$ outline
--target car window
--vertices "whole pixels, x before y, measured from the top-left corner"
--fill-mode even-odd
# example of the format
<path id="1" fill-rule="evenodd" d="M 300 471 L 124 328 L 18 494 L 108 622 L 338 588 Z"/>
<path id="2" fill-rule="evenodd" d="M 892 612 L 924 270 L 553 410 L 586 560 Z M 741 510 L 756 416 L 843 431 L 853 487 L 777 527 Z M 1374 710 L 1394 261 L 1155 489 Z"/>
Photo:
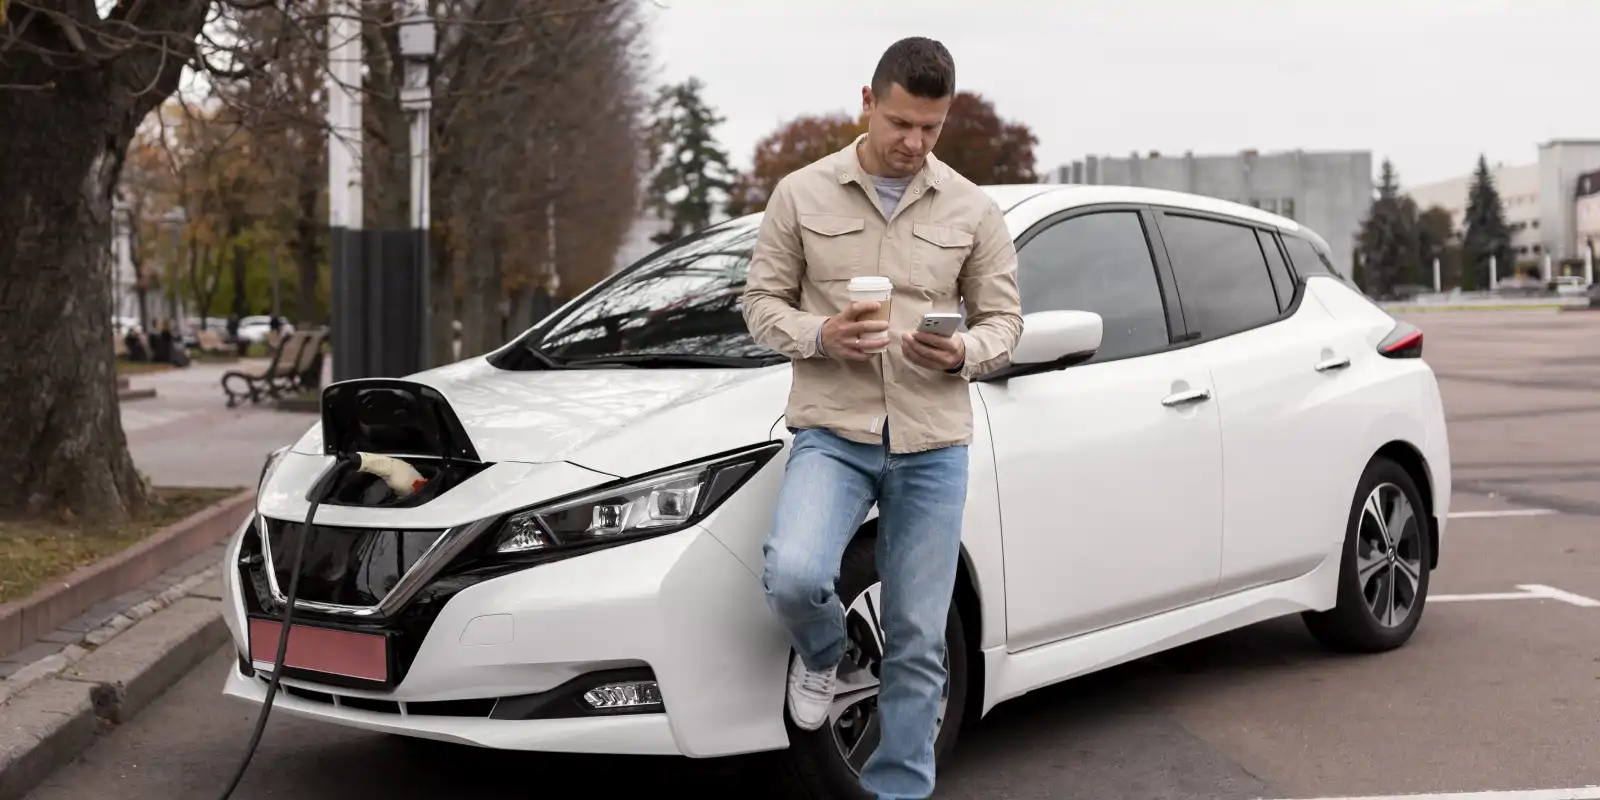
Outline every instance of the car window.
<path id="1" fill-rule="evenodd" d="M 1253 227 L 1201 218 L 1168 214 L 1161 219 L 1162 234 L 1191 331 L 1197 329 L 1202 339 L 1209 340 L 1230 335 L 1272 321 L 1280 312 L 1264 256 Z"/>
<path id="2" fill-rule="evenodd" d="M 1109 211 L 1082 215 L 1057 222 L 1028 240 L 1018 252 L 1019 287 L 1023 313 L 1048 310 L 1078 310 L 1095 312 L 1103 318 L 1103 344 L 1092 361 L 1104 361 L 1156 351 L 1168 345 L 1169 336 L 1164 307 L 1144 226 L 1137 211 Z"/>
<path id="3" fill-rule="evenodd" d="M 1272 284 L 1277 296 L 1279 311 L 1287 311 L 1292 302 L 1295 289 L 1294 284 L 1286 263 L 1276 241 L 1276 237 L 1272 233 L 1258 229 L 1257 233 L 1259 242 L 1266 257 Z"/>
<path id="4" fill-rule="evenodd" d="M 1328 256 L 1308 240 L 1294 235 L 1285 234 L 1282 238 L 1291 263 L 1298 274 L 1302 276 L 1319 275 L 1329 275 L 1339 280 L 1349 283 L 1345 275 L 1332 264 Z"/>
<path id="5" fill-rule="evenodd" d="M 542 359 L 530 356 L 529 349 L 557 362 L 591 358 L 645 356 L 693 356 L 751 360 L 752 367 L 777 354 L 753 340 L 742 314 L 742 295 L 759 227 L 750 221 L 740 221 L 693 234 L 639 261 L 587 296 L 559 311 L 555 318 L 523 335 L 495 364 L 504 369 L 535 369 Z"/>

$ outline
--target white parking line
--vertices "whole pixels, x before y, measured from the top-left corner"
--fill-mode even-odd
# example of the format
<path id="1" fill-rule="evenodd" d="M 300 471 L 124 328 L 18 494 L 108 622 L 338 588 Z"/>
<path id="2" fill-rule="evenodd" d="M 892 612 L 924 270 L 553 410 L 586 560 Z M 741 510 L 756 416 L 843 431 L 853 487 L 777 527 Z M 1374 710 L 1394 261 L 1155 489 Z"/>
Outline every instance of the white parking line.
<path id="1" fill-rule="evenodd" d="M 1538 508 L 1530 508 L 1526 509 L 1513 509 L 1478 511 L 1468 511 L 1452 512 L 1447 516 L 1451 519 L 1479 519 L 1513 517 L 1525 517 L 1554 515 L 1560 513 L 1552 509 Z"/>
<path id="2" fill-rule="evenodd" d="M 1545 585 L 1518 585 L 1519 592 L 1482 593 L 1468 594 L 1430 594 L 1427 598 L 1427 603 L 1514 600 L 1554 600 L 1583 608 L 1593 608 L 1600 607 L 1600 601 Z"/>
<path id="3" fill-rule="evenodd" d="M 1600 787 L 1591 786 L 1576 789 L 1524 790 L 1457 793 L 1446 794 L 1442 793 L 1330 798 L 1318 798 L 1314 800 L 1600 800 Z"/>

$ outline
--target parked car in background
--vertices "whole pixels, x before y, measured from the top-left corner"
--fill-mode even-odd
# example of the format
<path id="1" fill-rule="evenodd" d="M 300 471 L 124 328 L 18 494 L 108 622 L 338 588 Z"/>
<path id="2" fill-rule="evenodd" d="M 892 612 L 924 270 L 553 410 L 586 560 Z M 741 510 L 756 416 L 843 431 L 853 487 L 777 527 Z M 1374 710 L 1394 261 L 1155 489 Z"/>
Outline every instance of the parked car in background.
<path id="1" fill-rule="evenodd" d="M 250 344 L 258 344 L 267 342 L 271 329 L 272 316 L 268 315 L 255 315 L 241 318 L 239 323 L 237 339 Z M 280 329 L 282 335 L 287 335 L 294 332 L 294 326 L 286 319 L 281 318 Z"/>

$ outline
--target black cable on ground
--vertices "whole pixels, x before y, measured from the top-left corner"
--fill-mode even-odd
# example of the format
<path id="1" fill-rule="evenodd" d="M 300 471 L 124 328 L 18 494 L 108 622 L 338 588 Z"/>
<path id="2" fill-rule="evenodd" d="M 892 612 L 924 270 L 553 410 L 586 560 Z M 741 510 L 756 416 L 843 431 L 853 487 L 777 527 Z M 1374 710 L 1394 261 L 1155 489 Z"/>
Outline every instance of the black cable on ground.
<path id="1" fill-rule="evenodd" d="M 229 800 L 242 779 L 262 737 L 282 675 L 306 542 L 312 534 L 314 518 L 320 505 L 332 491 L 338 480 L 351 468 L 360 466 L 359 456 L 341 456 L 312 490 L 311 503 L 305 523 L 297 542 L 291 570 L 280 635 L 271 678 L 255 728 L 239 764 L 228 785 L 219 796 L 219 800 Z M 275 569 L 273 564 L 265 563 L 265 569 Z M 263 538 L 267 532 L 261 531 Z"/>

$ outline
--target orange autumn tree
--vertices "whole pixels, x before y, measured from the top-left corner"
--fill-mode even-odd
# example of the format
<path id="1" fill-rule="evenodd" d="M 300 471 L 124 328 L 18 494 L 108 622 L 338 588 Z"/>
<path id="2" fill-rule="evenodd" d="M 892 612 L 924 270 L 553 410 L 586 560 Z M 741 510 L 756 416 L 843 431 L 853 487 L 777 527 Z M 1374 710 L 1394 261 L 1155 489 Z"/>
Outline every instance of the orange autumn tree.
<path id="1" fill-rule="evenodd" d="M 964 91 L 955 95 L 944 129 L 934 151 L 936 156 L 979 185 L 1037 182 L 1034 148 L 1039 141 L 1027 124 L 1001 119 L 991 102 L 974 92 Z M 866 119 L 841 113 L 801 116 L 786 123 L 757 143 L 751 169 L 737 176 L 727 210 L 731 217 L 762 210 L 779 180 L 791 172 L 845 147 L 866 129 Z"/>

